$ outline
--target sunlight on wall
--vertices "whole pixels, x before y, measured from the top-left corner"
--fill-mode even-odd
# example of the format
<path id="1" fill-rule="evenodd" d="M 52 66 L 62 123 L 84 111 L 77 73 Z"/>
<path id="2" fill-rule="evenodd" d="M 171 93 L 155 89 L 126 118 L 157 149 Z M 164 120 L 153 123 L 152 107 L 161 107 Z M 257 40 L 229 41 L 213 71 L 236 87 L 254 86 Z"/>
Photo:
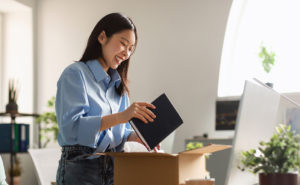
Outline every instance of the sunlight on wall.
<path id="1" fill-rule="evenodd" d="M 275 1 L 269 0 L 247 0 L 249 1 L 235 0 L 233 4 L 231 11 L 224 41 L 222 58 L 220 70 L 218 96 L 227 96 L 240 95 L 243 89 L 245 80 L 255 77 L 265 82 L 270 82 L 274 83 L 274 89 L 280 92 L 300 92 L 300 84 L 298 80 L 300 76 L 299 70 L 300 64 L 298 54 L 300 39 L 300 24 L 298 20 L 300 16 L 299 7 L 300 9 L 300 2 L 295 0 L 287 0 L 289 1 L 279 0 Z M 264 71 L 258 54 L 262 45 L 276 53 L 275 61 L 275 65 L 269 74 Z"/>

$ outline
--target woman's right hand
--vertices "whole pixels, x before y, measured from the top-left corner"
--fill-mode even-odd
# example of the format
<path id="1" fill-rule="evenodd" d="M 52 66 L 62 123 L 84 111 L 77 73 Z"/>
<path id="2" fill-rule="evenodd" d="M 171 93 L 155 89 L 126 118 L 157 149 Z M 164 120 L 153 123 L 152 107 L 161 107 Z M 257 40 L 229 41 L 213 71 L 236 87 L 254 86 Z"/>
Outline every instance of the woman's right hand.
<path id="1" fill-rule="evenodd" d="M 131 119 L 133 118 L 137 118 L 143 121 L 144 123 L 153 122 L 156 117 L 154 113 L 150 110 L 147 108 L 155 109 L 156 107 L 152 104 L 151 104 L 144 102 L 134 102 L 136 103 L 132 103 L 126 110 L 122 112 L 122 114 L 124 118 L 125 122 L 127 122 Z"/>

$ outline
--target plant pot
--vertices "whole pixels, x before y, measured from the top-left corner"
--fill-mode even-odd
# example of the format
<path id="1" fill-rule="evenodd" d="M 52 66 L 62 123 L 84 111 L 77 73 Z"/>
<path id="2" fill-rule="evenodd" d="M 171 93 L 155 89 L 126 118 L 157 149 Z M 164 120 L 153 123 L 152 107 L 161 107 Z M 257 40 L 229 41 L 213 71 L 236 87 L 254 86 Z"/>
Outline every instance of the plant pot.
<path id="1" fill-rule="evenodd" d="M 16 185 L 20 185 L 20 176 L 14 176 L 13 179 L 13 184 Z M 7 179 L 8 180 L 8 184 L 11 185 L 10 178 L 9 176 Z"/>
<path id="2" fill-rule="evenodd" d="M 18 105 L 15 103 L 8 103 L 6 106 L 6 112 L 9 113 L 17 113 L 18 111 Z"/>
<path id="3" fill-rule="evenodd" d="M 298 175 L 295 173 L 276 173 L 266 174 L 260 173 L 259 176 L 259 185 L 298 185 Z"/>

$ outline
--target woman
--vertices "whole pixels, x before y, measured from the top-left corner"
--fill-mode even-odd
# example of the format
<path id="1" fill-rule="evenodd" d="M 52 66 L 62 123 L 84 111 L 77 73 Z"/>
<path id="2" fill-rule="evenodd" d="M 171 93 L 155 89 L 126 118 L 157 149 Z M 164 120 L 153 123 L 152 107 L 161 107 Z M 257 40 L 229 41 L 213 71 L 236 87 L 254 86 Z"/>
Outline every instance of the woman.
<path id="1" fill-rule="evenodd" d="M 146 123 L 153 122 L 155 116 L 150 109 L 155 109 L 154 105 L 144 102 L 139 102 L 129 105 L 128 93 L 129 93 L 127 76 L 130 58 L 137 44 L 137 33 L 136 28 L 131 19 L 119 13 L 113 13 L 105 16 L 97 23 L 90 36 L 86 48 L 80 61 L 72 64 L 64 70 L 57 84 L 56 111 L 59 127 L 58 141 L 62 149 L 62 154 L 57 173 L 57 184 L 60 185 L 86 185 L 84 184 L 102 185 L 113 184 L 113 159 L 108 156 L 103 156 L 93 159 L 83 159 L 81 156 L 95 152 L 119 152 L 123 150 L 123 146 L 126 141 L 134 141 L 142 143 L 130 126 L 128 122 L 131 118 L 136 118 L 140 119 Z"/>

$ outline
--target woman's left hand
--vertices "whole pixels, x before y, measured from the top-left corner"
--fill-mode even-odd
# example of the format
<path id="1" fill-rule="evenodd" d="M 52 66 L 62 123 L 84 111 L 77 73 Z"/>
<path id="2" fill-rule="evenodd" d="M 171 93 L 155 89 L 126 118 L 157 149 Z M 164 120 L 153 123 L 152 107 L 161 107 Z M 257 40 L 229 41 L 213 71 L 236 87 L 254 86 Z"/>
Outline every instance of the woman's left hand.
<path id="1" fill-rule="evenodd" d="M 135 132 L 133 132 L 128 136 L 127 141 L 132 141 L 137 142 L 143 145 L 147 148 L 145 145 L 137 135 Z M 160 148 L 161 144 L 158 144 L 153 150 L 156 152 L 160 151 Z"/>
<path id="2" fill-rule="evenodd" d="M 153 150 L 156 152 L 160 151 L 161 145 L 162 144 L 158 144 Z"/>
<path id="3" fill-rule="evenodd" d="M 132 141 L 137 142 L 145 146 L 143 142 L 141 140 L 137 135 L 135 132 L 133 132 L 128 136 L 127 141 Z"/>

